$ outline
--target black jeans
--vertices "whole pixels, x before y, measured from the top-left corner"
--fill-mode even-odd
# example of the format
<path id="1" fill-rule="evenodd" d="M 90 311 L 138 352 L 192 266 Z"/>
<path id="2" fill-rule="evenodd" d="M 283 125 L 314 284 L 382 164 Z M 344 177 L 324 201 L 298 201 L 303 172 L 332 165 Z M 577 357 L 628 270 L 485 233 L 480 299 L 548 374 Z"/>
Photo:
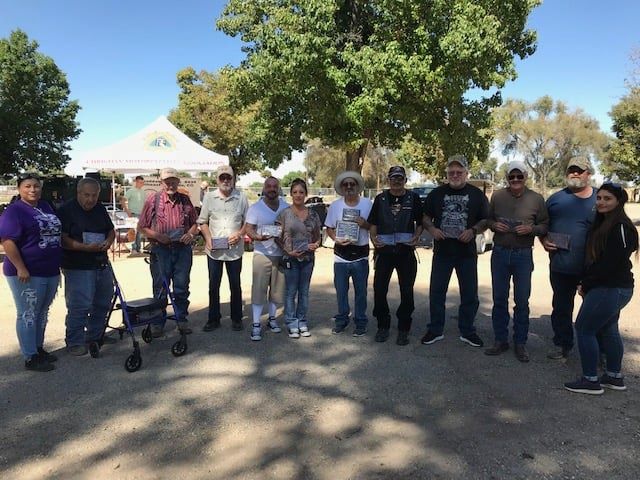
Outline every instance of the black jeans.
<path id="1" fill-rule="evenodd" d="M 573 314 L 574 301 L 580 276 L 550 271 L 550 281 L 553 291 L 551 321 L 554 334 L 553 343 L 557 346 L 567 349 L 571 349 L 574 344 Z"/>
<path id="2" fill-rule="evenodd" d="M 414 294 L 413 290 L 417 271 L 417 262 L 413 248 L 405 252 L 390 254 L 378 254 L 375 259 L 374 288 L 374 303 L 373 314 L 377 319 L 379 329 L 390 329 L 390 313 L 387 298 L 389 283 L 394 269 L 396 270 L 399 284 L 401 301 L 396 313 L 398 320 L 398 331 L 409 332 L 411 328 L 412 320 L 411 316 L 414 310 Z"/>
<path id="3" fill-rule="evenodd" d="M 230 261 L 215 260 L 207 257 L 208 261 L 209 281 L 209 306 L 208 321 L 213 322 L 220 321 L 221 317 L 220 308 L 220 289 L 223 267 L 225 264 L 230 286 L 230 315 L 232 321 L 237 322 L 242 321 L 242 296 L 240 279 L 242 264 L 242 257 L 236 260 Z"/>

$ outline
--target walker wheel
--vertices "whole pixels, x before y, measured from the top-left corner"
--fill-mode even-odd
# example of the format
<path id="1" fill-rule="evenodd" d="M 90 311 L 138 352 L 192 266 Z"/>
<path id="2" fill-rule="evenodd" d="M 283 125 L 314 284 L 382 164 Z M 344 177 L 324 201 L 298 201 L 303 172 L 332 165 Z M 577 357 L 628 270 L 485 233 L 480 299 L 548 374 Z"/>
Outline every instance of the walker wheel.
<path id="1" fill-rule="evenodd" d="M 151 343 L 153 339 L 152 333 L 151 330 L 150 325 L 148 325 L 143 329 L 142 334 L 142 338 L 145 343 Z"/>
<path id="2" fill-rule="evenodd" d="M 179 340 L 172 345 L 171 351 L 174 356 L 179 357 L 184 355 L 187 351 L 187 345 L 186 341 L 180 340 Z"/>
<path id="3" fill-rule="evenodd" d="M 142 359 L 140 355 L 131 354 L 126 360 L 125 363 L 125 368 L 129 373 L 139 370 L 142 364 Z"/>

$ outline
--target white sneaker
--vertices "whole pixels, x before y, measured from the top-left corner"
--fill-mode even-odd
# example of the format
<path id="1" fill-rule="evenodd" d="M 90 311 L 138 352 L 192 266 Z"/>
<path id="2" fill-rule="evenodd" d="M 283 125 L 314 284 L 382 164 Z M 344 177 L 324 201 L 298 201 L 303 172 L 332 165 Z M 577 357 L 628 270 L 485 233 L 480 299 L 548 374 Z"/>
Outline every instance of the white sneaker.
<path id="1" fill-rule="evenodd" d="M 292 329 L 288 329 L 288 336 L 291 338 L 296 338 L 294 339 L 300 338 L 300 331 L 296 328 L 290 328 Z"/>
<path id="2" fill-rule="evenodd" d="M 270 317 L 268 321 L 268 326 L 270 329 L 272 333 L 280 333 L 282 330 L 279 326 L 275 318 L 271 317 Z"/>
<path id="3" fill-rule="evenodd" d="M 310 337 L 311 335 L 311 334 L 307 326 L 304 326 L 300 327 L 300 335 L 303 337 Z"/>
<path id="4" fill-rule="evenodd" d="M 258 341 L 262 340 L 262 330 L 260 325 L 255 325 L 254 323 L 252 330 L 251 337 L 250 337 L 252 341 Z"/>

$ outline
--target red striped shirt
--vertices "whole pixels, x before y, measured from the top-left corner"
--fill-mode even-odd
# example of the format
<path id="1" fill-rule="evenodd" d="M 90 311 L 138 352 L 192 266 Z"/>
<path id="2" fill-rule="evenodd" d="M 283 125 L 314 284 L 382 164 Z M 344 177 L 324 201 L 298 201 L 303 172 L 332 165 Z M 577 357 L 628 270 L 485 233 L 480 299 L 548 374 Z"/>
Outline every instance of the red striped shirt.
<path id="1" fill-rule="evenodd" d="M 164 190 L 160 194 L 154 226 L 153 212 L 157 195 L 149 195 L 145 201 L 138 223 L 138 228 L 149 228 L 158 233 L 165 233 L 182 227 L 186 233 L 196 222 L 197 218 L 196 212 L 188 196 L 181 193 L 175 193 L 172 201 Z"/>

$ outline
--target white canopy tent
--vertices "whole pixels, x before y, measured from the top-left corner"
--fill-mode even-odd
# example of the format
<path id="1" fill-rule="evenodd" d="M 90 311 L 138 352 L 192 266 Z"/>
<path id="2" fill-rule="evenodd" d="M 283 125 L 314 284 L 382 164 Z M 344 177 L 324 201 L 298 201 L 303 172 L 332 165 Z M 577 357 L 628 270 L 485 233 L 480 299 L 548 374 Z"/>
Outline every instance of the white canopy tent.
<path id="1" fill-rule="evenodd" d="M 180 171 L 195 172 L 208 172 L 216 170 L 220 165 L 225 165 L 229 163 L 227 156 L 218 154 L 203 147 L 191 139 L 177 128 L 165 117 L 161 116 L 140 131 L 122 140 L 110 145 L 79 154 L 64 170 L 69 172 L 76 171 L 79 165 L 84 171 L 107 171 L 114 173 L 129 173 L 133 174 L 155 172 L 165 167 L 172 167 Z M 115 190 L 112 196 L 115 210 Z"/>

